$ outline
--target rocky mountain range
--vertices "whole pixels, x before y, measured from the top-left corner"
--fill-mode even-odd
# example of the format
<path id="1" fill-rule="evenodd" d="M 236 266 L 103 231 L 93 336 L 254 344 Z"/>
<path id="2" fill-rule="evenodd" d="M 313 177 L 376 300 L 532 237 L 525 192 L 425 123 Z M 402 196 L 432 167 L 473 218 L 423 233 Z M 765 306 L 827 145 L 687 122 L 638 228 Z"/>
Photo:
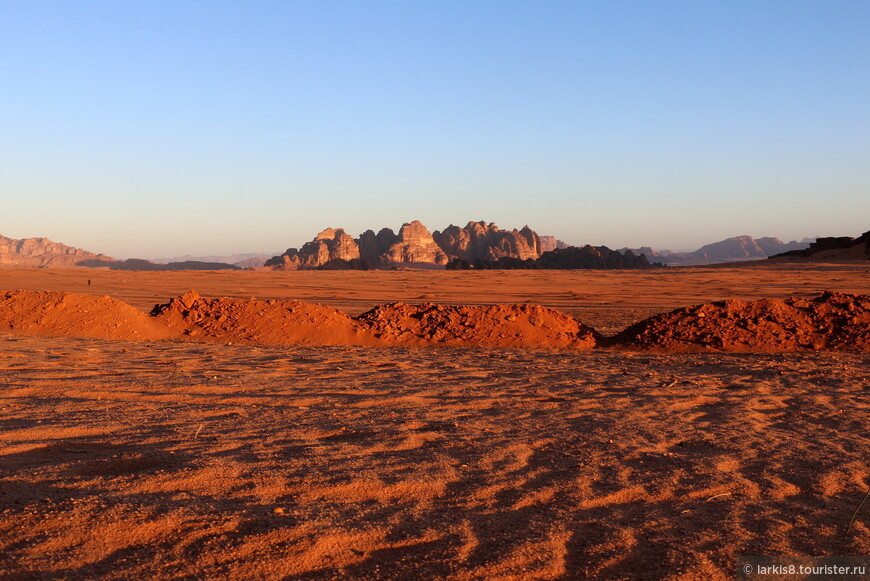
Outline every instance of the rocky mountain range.
<path id="1" fill-rule="evenodd" d="M 812 240 L 794 241 L 786 243 L 778 238 L 772 237 L 754 238 L 747 235 L 742 235 L 705 245 L 693 252 L 672 252 L 668 250 L 662 250 L 658 251 L 648 247 L 632 249 L 635 254 L 644 254 L 651 261 L 659 262 L 668 265 L 694 265 L 763 259 L 779 253 L 807 248 Z M 624 247 L 621 251 L 629 250 Z"/>
<path id="2" fill-rule="evenodd" d="M 186 255 L 168 258 L 155 258 L 150 261 L 159 264 L 182 263 L 219 263 L 236 266 L 240 268 L 255 268 L 263 266 L 266 260 L 275 255 L 274 254 L 252 253 L 236 253 L 229 255 L 216 255 L 200 256 Z"/>
<path id="3" fill-rule="evenodd" d="M 546 251 L 568 247 L 565 243 L 548 236 L 543 238 L 527 226 L 521 229 L 503 230 L 493 223 L 470 222 L 464 227 L 450 225 L 442 231 L 431 232 L 418 220 L 402 225 L 398 233 L 386 227 L 379 231 L 367 230 L 355 239 L 342 229 L 327 228 L 300 248 L 290 248 L 282 254 L 266 261 L 265 266 L 285 270 L 324 268 L 377 268 L 422 265 L 446 266 L 450 260 L 462 260 L 469 264 L 497 261 L 501 259 L 536 260 Z"/>
<path id="4" fill-rule="evenodd" d="M 403 225 L 398 233 L 386 227 L 379 231 L 367 230 L 354 239 L 342 229 L 327 228 L 299 249 L 291 248 L 282 254 L 265 260 L 265 255 L 249 254 L 200 257 L 187 256 L 151 261 L 136 259 L 117 261 L 111 257 L 40 238 L 12 239 L 0 235 L 0 267 L 62 267 L 83 266 L 127 270 L 189 270 L 267 267 L 284 270 L 309 269 L 390 268 L 467 268 L 636 268 L 658 263 L 669 265 L 692 265 L 761 259 L 772 256 L 806 260 L 823 259 L 866 259 L 870 254 L 870 232 L 858 238 L 834 237 L 785 242 L 773 237 L 757 238 L 738 236 L 704 246 L 693 252 L 656 251 L 649 247 L 615 250 L 593 246 L 573 247 L 551 236 L 541 236 L 527 226 L 521 229 L 503 230 L 494 224 L 482 221 L 469 223 L 464 227 L 450 225 L 442 231 L 431 232 L 418 220 Z"/>
<path id="5" fill-rule="evenodd" d="M 114 260 L 110 257 L 52 241 L 47 238 L 41 237 L 18 239 L 8 238 L 0 235 L 0 265 L 4 266 L 27 267 L 69 267 L 77 265 L 81 261 L 88 260 L 98 263 L 108 263 Z"/>
<path id="6" fill-rule="evenodd" d="M 0 266 L 20 268 L 63 268 L 78 267 L 107 268 L 111 270 L 201 270 L 240 269 L 244 267 L 217 262 L 209 262 L 190 260 L 161 264 L 142 259 L 129 259 L 120 261 L 106 255 L 92 252 L 52 241 L 43 237 L 16 239 L 0 236 Z"/>

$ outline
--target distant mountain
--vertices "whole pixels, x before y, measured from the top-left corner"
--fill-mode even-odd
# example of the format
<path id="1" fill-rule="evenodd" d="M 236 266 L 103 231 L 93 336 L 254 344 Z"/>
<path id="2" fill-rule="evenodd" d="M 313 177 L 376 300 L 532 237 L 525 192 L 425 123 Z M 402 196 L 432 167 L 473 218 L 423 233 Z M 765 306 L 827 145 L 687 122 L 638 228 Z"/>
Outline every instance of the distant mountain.
<path id="1" fill-rule="evenodd" d="M 119 261 L 111 257 L 55 242 L 43 237 L 20 239 L 8 238 L 0 235 L 0 267 L 53 268 L 83 267 L 98 268 L 107 268 L 111 270 L 137 270 L 156 271 L 179 270 L 237 270 L 261 265 L 267 259 L 265 255 L 244 254 L 234 255 L 225 258 L 239 258 L 239 265 L 225 263 L 221 261 L 199 260 L 183 256 L 183 260 L 167 260 L 164 264 L 136 258 Z"/>
<path id="2" fill-rule="evenodd" d="M 252 253 L 236 253 L 229 255 L 221 255 L 199 256 L 185 255 L 177 257 L 165 258 L 158 258 L 151 260 L 151 262 L 161 264 L 184 262 L 194 262 L 221 263 L 233 265 L 243 268 L 251 268 L 260 267 L 274 254 Z"/>
<path id="3" fill-rule="evenodd" d="M 0 236 L 0 266 L 15 267 L 73 267 L 86 260 L 96 263 L 107 263 L 115 260 L 110 257 L 52 241 L 43 237 L 19 239 L 14 239 Z"/>
<path id="4" fill-rule="evenodd" d="M 742 235 L 705 245 L 692 252 L 673 252 L 666 250 L 656 251 L 649 247 L 644 247 L 632 249 L 635 254 L 643 254 L 651 261 L 660 262 L 667 265 L 693 265 L 764 259 L 775 254 L 795 250 L 801 250 L 808 247 L 813 239 L 805 239 L 799 242 L 793 241 L 786 243 L 778 238 L 766 237 L 756 239 L 747 235 Z M 622 251 L 629 250 L 623 247 Z"/>
<path id="5" fill-rule="evenodd" d="M 642 263 L 649 267 L 647 260 L 633 255 L 626 257 L 621 253 L 602 247 L 585 247 L 581 252 L 550 236 L 541 236 L 526 225 L 522 229 L 502 230 L 493 223 L 470 222 L 464 227 L 450 225 L 442 231 L 430 232 L 419 220 L 403 224 L 398 234 L 387 227 L 377 232 L 368 230 L 355 239 L 342 229 L 328 228 L 300 248 L 291 248 L 282 254 L 266 261 L 266 266 L 282 270 L 311 269 L 426 268 L 479 268 L 603 268 L 605 263 L 614 268 L 633 267 Z"/>
<path id="6" fill-rule="evenodd" d="M 560 249 L 564 249 L 569 247 L 570 245 L 561 240 L 557 239 L 553 236 L 539 236 L 540 240 L 541 248 L 541 252 L 545 252 Z"/>
<path id="7" fill-rule="evenodd" d="M 205 270 L 241 270 L 241 267 L 224 263 L 216 262 L 190 261 L 172 262 L 164 264 L 160 264 L 144 259 L 131 258 L 123 261 L 107 261 L 85 260 L 79 263 L 80 266 L 108 268 L 110 270 L 153 271 Z"/>
<path id="8" fill-rule="evenodd" d="M 805 249 L 793 250 L 772 256 L 770 259 L 776 261 L 798 260 L 803 261 L 848 260 L 870 260 L 870 231 L 867 231 L 857 238 L 847 237 L 819 237 Z"/>

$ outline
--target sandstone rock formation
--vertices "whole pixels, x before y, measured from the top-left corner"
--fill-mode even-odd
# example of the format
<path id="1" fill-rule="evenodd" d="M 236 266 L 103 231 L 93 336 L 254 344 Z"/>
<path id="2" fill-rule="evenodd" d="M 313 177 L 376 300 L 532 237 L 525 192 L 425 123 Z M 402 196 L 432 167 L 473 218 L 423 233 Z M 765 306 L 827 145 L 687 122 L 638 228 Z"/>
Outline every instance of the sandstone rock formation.
<path id="1" fill-rule="evenodd" d="M 445 253 L 434 240 L 433 236 L 421 222 L 417 220 L 403 224 L 396 240 L 383 256 L 386 263 L 432 263 L 441 265 L 446 264 L 448 259 Z"/>
<path id="2" fill-rule="evenodd" d="M 366 262 L 373 265 L 382 262 L 383 258 L 397 241 L 398 237 L 391 228 L 383 228 L 376 235 L 373 230 L 368 230 L 362 234 L 357 240 L 361 259 Z"/>
<path id="3" fill-rule="evenodd" d="M 76 266 L 80 262 L 87 260 L 102 262 L 114 261 L 111 257 L 58 243 L 43 237 L 19 239 L 14 239 L 0 236 L 0 265 L 18 267 L 67 267 Z"/>
<path id="4" fill-rule="evenodd" d="M 315 268 L 325 264 L 332 260 L 339 259 L 349 261 L 360 257 L 359 248 L 355 240 L 342 229 L 327 228 L 319 233 L 313 240 L 303 245 L 301 249 L 290 248 L 283 255 L 269 259 L 264 265 L 276 267 L 286 270 L 307 269 Z"/>
<path id="5" fill-rule="evenodd" d="M 432 265 L 436 267 L 463 268 L 634 268 L 651 266 L 645 258 L 629 253 L 623 254 L 604 247 L 585 247 L 577 250 L 552 237 L 542 237 L 526 225 L 520 230 L 502 230 L 493 223 L 470 222 L 464 227 L 450 225 L 442 231 L 431 232 L 419 221 L 415 220 L 402 226 L 398 234 L 387 228 L 381 229 L 377 234 L 372 230 L 367 230 L 354 240 L 342 230 L 329 228 L 299 249 L 291 248 L 281 255 L 267 260 L 265 266 L 284 270 L 307 269 L 347 269 L 394 268 L 407 265 Z M 557 253 L 543 261 L 544 254 Z"/>
<path id="6" fill-rule="evenodd" d="M 542 252 L 540 238 L 537 234 L 527 226 L 520 230 L 501 231 L 494 223 L 470 222 L 463 228 L 451 224 L 442 232 L 436 231 L 433 235 L 435 240 L 448 256 L 472 263 L 481 260 L 497 260 L 504 257 L 509 257 L 524 260 L 538 258 Z"/>

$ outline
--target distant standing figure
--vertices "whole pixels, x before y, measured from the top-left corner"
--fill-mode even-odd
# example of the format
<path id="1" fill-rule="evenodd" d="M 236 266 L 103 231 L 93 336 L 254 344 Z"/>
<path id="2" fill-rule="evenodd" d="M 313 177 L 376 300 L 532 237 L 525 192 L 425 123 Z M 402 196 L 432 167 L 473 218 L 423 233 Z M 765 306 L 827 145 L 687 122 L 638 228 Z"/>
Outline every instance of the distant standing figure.
<path id="1" fill-rule="evenodd" d="M 89 287 L 90 285 L 91 287 L 91 279 L 88 279 L 87 283 Z"/>

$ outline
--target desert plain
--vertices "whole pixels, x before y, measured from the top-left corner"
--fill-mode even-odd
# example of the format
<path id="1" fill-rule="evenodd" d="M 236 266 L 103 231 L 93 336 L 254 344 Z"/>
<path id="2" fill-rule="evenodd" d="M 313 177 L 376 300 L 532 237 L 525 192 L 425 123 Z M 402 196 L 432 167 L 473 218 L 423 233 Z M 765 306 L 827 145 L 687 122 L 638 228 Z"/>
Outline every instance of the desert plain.
<path id="1" fill-rule="evenodd" d="M 41 335 L 6 327 L 0 334 L 0 579 L 733 579 L 737 555 L 870 555 L 870 502 L 861 505 L 869 488 L 870 354 L 866 349 L 675 353 L 643 350 L 411 345 L 276 345 L 176 338 L 140 341 Z M 238 271 L 135 272 L 79 269 L 0 269 L 0 289 L 81 293 L 116 298 L 144 312 L 194 288 L 203 297 L 272 300 L 294 299 L 333 307 L 355 316 L 390 301 L 451 305 L 534 304 L 554 308 L 608 337 L 651 315 L 707 301 L 809 298 L 826 291 L 870 295 L 870 267 L 857 262 L 621 271 L 304 271 L 290 272 Z"/>

